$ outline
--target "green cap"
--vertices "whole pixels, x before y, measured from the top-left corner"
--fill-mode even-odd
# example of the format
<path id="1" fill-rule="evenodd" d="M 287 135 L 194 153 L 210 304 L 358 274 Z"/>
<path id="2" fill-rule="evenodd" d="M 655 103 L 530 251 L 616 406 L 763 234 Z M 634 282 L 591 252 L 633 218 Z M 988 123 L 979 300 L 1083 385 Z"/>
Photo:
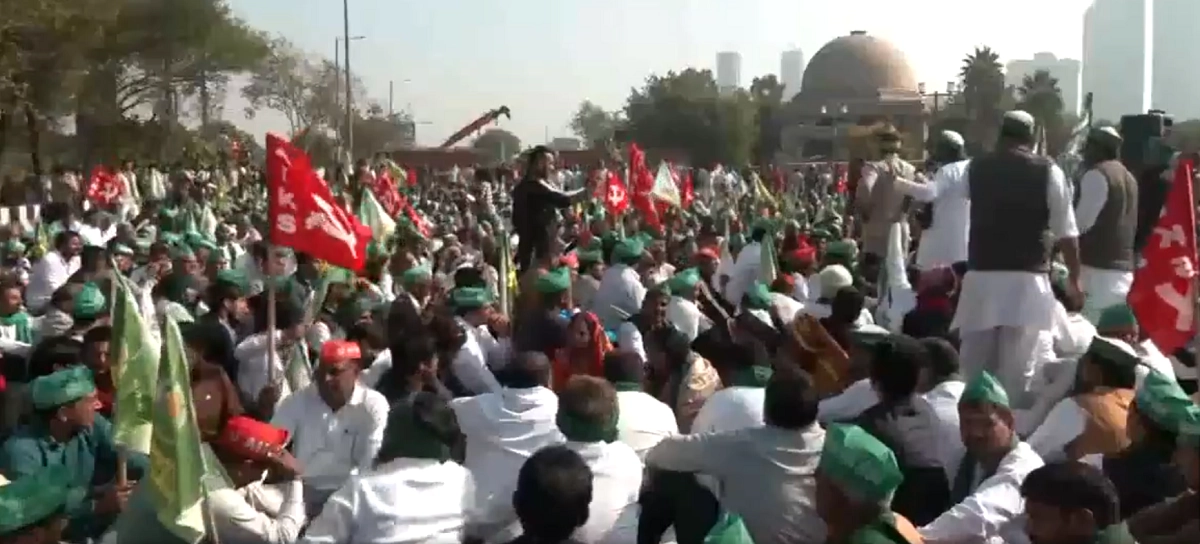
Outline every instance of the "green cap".
<path id="1" fill-rule="evenodd" d="M 966 385 L 959 403 L 988 403 L 1007 408 L 1011 408 L 1009 397 L 1001 384 L 991 373 L 984 371 Z"/>
<path id="2" fill-rule="evenodd" d="M 1137 326 L 1137 320 L 1135 315 L 1131 308 L 1126 304 L 1122 303 L 1105 308 L 1102 312 L 1097 322 L 1097 329 L 1101 331 L 1108 330 L 1133 328 Z"/>
<path id="3" fill-rule="evenodd" d="M 30 396 L 35 409 L 44 410 L 59 407 L 79 400 L 95 392 L 95 387 L 91 371 L 84 366 L 76 365 L 35 379 L 30 385 Z"/>
<path id="4" fill-rule="evenodd" d="M 128 246 L 124 244 L 117 243 L 113 245 L 112 250 L 113 255 L 135 256 L 134 250 Z"/>
<path id="5" fill-rule="evenodd" d="M 323 279 L 330 284 L 353 284 L 356 277 L 354 273 L 349 270 L 342 267 L 330 266 L 323 274 Z"/>
<path id="6" fill-rule="evenodd" d="M 593 264 L 602 262 L 602 251 L 599 249 L 590 249 L 586 250 L 577 251 L 578 258 L 581 265 Z"/>
<path id="7" fill-rule="evenodd" d="M 700 272 L 698 268 L 692 267 L 677 273 L 669 280 L 668 285 L 673 293 L 683 293 L 688 292 L 693 289 L 701 280 Z"/>
<path id="8" fill-rule="evenodd" d="M 891 333 L 887 329 L 877 325 L 871 324 L 866 324 L 855 328 L 850 331 L 850 339 L 855 345 L 868 348 L 872 347 L 887 339 Z"/>
<path id="9" fill-rule="evenodd" d="M 749 287 L 745 293 L 745 303 L 748 309 L 761 310 L 767 310 L 771 305 L 771 301 L 770 292 L 767 286 L 761 282 L 756 281 Z"/>
<path id="10" fill-rule="evenodd" d="M 732 249 L 733 248 L 742 248 L 745 244 L 745 238 L 743 234 L 739 232 L 730 236 L 728 242 L 728 247 Z"/>
<path id="11" fill-rule="evenodd" d="M 557 267 L 545 273 L 538 277 L 535 283 L 535 288 L 539 293 L 546 294 L 554 294 L 566 291 L 571 287 L 571 278 L 570 269 L 566 267 Z"/>
<path id="12" fill-rule="evenodd" d="M 216 275 L 217 282 L 225 283 L 238 288 L 246 292 L 249 287 L 249 279 L 244 271 L 232 269 L 225 269 L 219 271 Z"/>
<path id="13" fill-rule="evenodd" d="M 19 239 L 13 238 L 6 242 L 4 249 L 7 254 L 18 254 L 26 252 L 26 246 Z"/>
<path id="14" fill-rule="evenodd" d="M 401 284 L 406 287 L 414 285 L 418 283 L 431 281 L 432 276 L 432 272 L 428 267 L 422 266 L 417 266 L 404 271 L 401 277 Z"/>
<path id="15" fill-rule="evenodd" d="M 74 473 L 63 464 L 50 464 L 33 473 L 17 479 L 0 488 L 0 535 L 7 535 L 43 522 L 57 513 L 75 509 L 84 500 L 86 491 L 76 486 L 73 480 Z"/>
<path id="16" fill-rule="evenodd" d="M 828 243 L 825 248 L 825 255 L 828 257 L 836 257 L 846 259 L 852 259 L 857 256 L 858 248 L 854 241 L 850 240 L 839 240 Z"/>
<path id="17" fill-rule="evenodd" d="M 178 244 L 171 254 L 172 259 L 177 260 L 194 259 L 195 255 L 191 247 L 184 244 Z"/>
<path id="18" fill-rule="evenodd" d="M 215 247 L 210 251 L 208 258 L 208 264 L 216 264 L 222 262 L 230 263 L 231 262 L 229 251 L 223 248 Z"/>
<path id="19" fill-rule="evenodd" d="M 478 309 L 483 307 L 491 302 L 491 296 L 489 291 L 483 288 L 465 287 L 461 287 L 453 290 L 450 295 L 451 304 L 456 308 L 461 309 Z"/>
<path id="20" fill-rule="evenodd" d="M 100 288 L 94 282 L 89 282 L 84 285 L 75 298 L 75 303 L 73 313 L 73 317 L 79 319 L 93 319 L 103 312 L 107 301 Z"/>
<path id="21" fill-rule="evenodd" d="M 614 249 L 612 255 L 614 261 L 627 264 L 640 260 L 645 250 L 645 244 L 636 238 L 628 238 L 618 243 Z"/>
<path id="22" fill-rule="evenodd" d="M 1140 360 L 1139 356 L 1129 344 L 1119 339 L 1105 337 L 1097 335 L 1093 339 L 1088 348 L 1087 352 L 1114 364 L 1129 367 L 1136 366 Z"/>
<path id="23" fill-rule="evenodd" d="M 1172 432 L 1178 432 L 1183 424 L 1189 421 L 1191 417 L 1191 410 L 1195 410 L 1195 404 L 1175 379 L 1153 369 L 1145 378 L 1135 394 L 1135 400 L 1137 411 L 1145 416 L 1165 430 Z"/>
<path id="24" fill-rule="evenodd" d="M 819 471 L 840 485 L 855 498 L 867 502 L 877 502 L 889 499 L 904 479 L 894 452 L 872 435 L 856 425 L 832 424 L 827 431 L 818 467 Z"/>

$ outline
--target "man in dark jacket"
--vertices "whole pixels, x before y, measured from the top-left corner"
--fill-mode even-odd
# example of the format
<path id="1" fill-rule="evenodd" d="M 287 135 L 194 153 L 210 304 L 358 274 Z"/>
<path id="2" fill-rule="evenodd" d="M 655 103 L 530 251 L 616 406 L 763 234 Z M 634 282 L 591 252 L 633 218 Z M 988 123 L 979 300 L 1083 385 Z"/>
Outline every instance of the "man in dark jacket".
<path id="1" fill-rule="evenodd" d="M 519 239 L 515 260 L 519 271 L 524 272 L 534 261 L 534 255 L 547 255 L 550 250 L 550 242 L 556 231 L 558 223 L 555 219 L 555 210 L 567 208 L 573 203 L 587 196 L 585 187 L 565 192 L 553 186 L 548 180 L 554 169 L 555 154 L 546 146 L 537 146 L 529 152 L 524 176 L 513 189 L 512 223 Z"/>

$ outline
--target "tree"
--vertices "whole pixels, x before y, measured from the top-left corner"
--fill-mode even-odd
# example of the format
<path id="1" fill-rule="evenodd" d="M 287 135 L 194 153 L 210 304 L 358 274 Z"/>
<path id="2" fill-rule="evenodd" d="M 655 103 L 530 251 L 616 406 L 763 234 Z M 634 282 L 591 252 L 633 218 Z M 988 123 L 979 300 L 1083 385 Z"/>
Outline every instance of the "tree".
<path id="1" fill-rule="evenodd" d="M 251 81 L 241 90 L 242 94 L 250 103 L 251 110 L 246 113 L 251 117 L 256 109 L 267 109 L 281 113 L 288 121 L 291 135 L 312 129 L 341 129 L 345 123 L 344 103 L 339 87 L 342 78 L 334 65 L 328 61 L 313 58 L 282 38 L 276 38 L 271 45 L 270 52 L 251 73 Z M 355 79 L 352 83 L 355 89 L 353 94 L 361 99 L 366 93 L 361 81 Z"/>
<path id="2" fill-rule="evenodd" d="M 1192 119 L 1174 124 L 1166 140 L 1171 147 L 1181 152 L 1188 153 L 1194 153 L 1200 151 L 1200 120 Z"/>
<path id="3" fill-rule="evenodd" d="M 977 149 L 989 146 L 995 139 L 1004 107 L 1006 92 L 1003 70 L 998 54 L 987 46 L 977 48 L 963 59 L 959 74 L 962 85 L 962 101 L 965 115 L 969 120 L 967 139 L 969 145 Z"/>
<path id="4" fill-rule="evenodd" d="M 521 141 L 517 136 L 506 130 L 498 128 L 490 128 L 484 132 L 473 141 L 472 147 L 482 151 L 489 160 L 504 161 L 521 151 Z"/>
<path id="5" fill-rule="evenodd" d="M 773 73 L 766 76 L 753 78 L 750 87 L 750 94 L 755 104 L 757 116 L 758 137 L 754 155 L 761 164 L 767 164 L 773 161 L 775 153 L 781 148 L 781 118 L 784 99 L 784 87 Z"/>
<path id="6" fill-rule="evenodd" d="M 584 100 L 579 106 L 570 123 L 570 127 L 575 135 L 587 145 L 594 147 L 604 147 L 608 141 L 612 139 L 620 121 L 619 113 L 609 112 L 590 101 Z"/>
<path id="7" fill-rule="evenodd" d="M 655 75 L 648 78 L 642 89 L 633 89 L 625 107 L 626 125 L 629 137 L 644 147 L 679 150 L 687 153 L 693 164 L 721 163 L 743 165 L 751 161 L 757 139 L 756 110 L 754 102 L 746 91 L 740 90 L 730 96 L 721 97 L 711 71 L 690 69 L 679 72 L 669 72 L 664 76 Z"/>
<path id="8" fill-rule="evenodd" d="M 1029 113 L 1039 122 L 1048 127 L 1053 124 L 1059 124 L 1064 107 L 1064 103 L 1057 79 L 1052 77 L 1048 70 L 1037 70 L 1034 74 L 1025 76 L 1017 92 L 1020 108 Z"/>

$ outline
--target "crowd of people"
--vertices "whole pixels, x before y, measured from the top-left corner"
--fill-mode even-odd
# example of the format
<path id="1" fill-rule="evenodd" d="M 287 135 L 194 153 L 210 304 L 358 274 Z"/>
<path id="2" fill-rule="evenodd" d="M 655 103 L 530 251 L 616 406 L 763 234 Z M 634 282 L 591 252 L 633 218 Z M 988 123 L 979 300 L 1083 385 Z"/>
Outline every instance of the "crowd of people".
<path id="1" fill-rule="evenodd" d="M 1036 153 L 1033 117 L 1018 111 L 1006 114 L 994 152 L 969 159 L 959 134 L 939 134 L 927 173 L 900 159 L 898 135 L 880 131 L 877 160 L 867 161 L 846 193 L 825 174 L 784 200 L 760 190 L 701 190 L 688 209 L 660 207 L 661 217 L 608 213 L 592 182 L 564 190 L 550 149 L 531 149 L 516 180 L 479 175 L 401 187 L 432 232 L 405 221 L 391 239 L 371 244 L 363 271 L 346 270 L 264 241 L 266 198 L 253 170 L 213 175 L 181 172 L 139 180 L 132 165 L 120 171 L 122 195 L 110 205 L 81 207 L 78 191 L 56 195 L 34 230 L 9 225 L 2 235 L 0 301 L 0 543 L 175 542 L 141 483 L 157 478 L 144 456 L 116 444 L 111 420 L 122 356 L 113 348 L 114 281 L 133 287 L 144 320 L 180 322 L 188 360 L 196 426 L 226 480 L 202 501 L 212 543 L 826 544 L 1195 544 L 1200 541 L 1200 425 L 1193 351 L 1183 348 L 1163 354 L 1125 302 L 1136 263 L 1137 182 L 1119 161 L 1120 135 L 1108 128 L 1087 135 L 1080 178 L 1069 181 L 1057 165 Z M 362 197 L 379 171 L 365 163 L 337 193 Z"/>

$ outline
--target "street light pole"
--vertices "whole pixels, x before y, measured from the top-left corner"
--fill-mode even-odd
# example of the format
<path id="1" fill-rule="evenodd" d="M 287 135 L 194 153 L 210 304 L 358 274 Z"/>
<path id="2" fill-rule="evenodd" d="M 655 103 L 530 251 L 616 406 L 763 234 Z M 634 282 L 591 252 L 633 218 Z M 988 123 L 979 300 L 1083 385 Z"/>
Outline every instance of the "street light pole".
<path id="1" fill-rule="evenodd" d="M 353 130 L 352 101 L 351 58 L 350 54 L 351 44 L 349 16 L 349 0 L 343 0 L 344 32 L 344 37 L 346 45 L 345 50 L 346 90 L 345 88 L 345 129 L 346 133 L 345 142 L 348 159 L 349 163 L 346 167 L 352 167 L 353 163 Z"/>

